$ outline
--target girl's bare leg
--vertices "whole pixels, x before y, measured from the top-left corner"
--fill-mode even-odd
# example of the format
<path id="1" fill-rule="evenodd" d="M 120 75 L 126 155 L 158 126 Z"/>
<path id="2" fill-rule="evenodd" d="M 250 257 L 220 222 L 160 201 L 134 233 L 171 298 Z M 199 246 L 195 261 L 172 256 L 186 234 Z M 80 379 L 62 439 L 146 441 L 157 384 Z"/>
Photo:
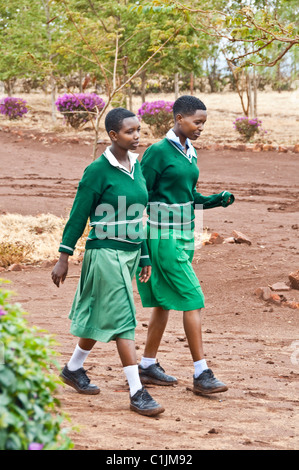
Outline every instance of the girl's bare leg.
<path id="1" fill-rule="evenodd" d="M 152 311 L 150 319 L 148 328 L 146 344 L 144 352 L 144 357 L 151 358 L 156 358 L 157 354 L 168 320 L 169 314 L 169 310 L 165 310 L 161 307 L 154 307 Z"/>
<path id="2" fill-rule="evenodd" d="M 194 362 L 201 360 L 204 358 L 203 344 L 202 339 L 202 329 L 201 314 L 201 310 L 185 311 L 183 315 L 183 322 L 184 328 L 188 342 L 191 354 Z"/>

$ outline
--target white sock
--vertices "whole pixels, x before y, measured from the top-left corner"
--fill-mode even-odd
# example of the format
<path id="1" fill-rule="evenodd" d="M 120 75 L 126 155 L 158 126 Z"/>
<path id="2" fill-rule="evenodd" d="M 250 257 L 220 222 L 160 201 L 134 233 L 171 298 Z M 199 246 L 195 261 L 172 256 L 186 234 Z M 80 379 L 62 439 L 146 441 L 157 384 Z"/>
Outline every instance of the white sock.
<path id="1" fill-rule="evenodd" d="M 208 369 L 208 367 L 205 359 L 204 359 L 194 362 L 194 366 L 195 370 L 194 377 L 197 378 L 204 370 Z"/>
<path id="2" fill-rule="evenodd" d="M 82 367 L 83 367 L 84 362 L 90 352 L 90 350 L 87 351 L 82 349 L 77 345 L 70 360 L 67 365 L 69 370 L 71 371 L 75 371 Z"/>
<path id="3" fill-rule="evenodd" d="M 141 367 L 146 368 L 147 368 L 152 365 L 156 363 L 156 358 L 150 358 L 142 357 L 140 363 Z"/>
<path id="4" fill-rule="evenodd" d="M 130 388 L 130 395 L 133 396 L 136 392 L 142 388 L 142 386 L 139 375 L 138 369 L 138 365 L 133 365 L 131 366 L 127 366 L 123 368 L 125 374 Z"/>

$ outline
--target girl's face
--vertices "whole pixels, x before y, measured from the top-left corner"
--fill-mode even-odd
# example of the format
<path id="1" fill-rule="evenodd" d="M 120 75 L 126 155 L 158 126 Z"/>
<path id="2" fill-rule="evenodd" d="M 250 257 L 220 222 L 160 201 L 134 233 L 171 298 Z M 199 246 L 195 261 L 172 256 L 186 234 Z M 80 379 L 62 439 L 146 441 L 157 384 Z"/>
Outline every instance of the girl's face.
<path id="1" fill-rule="evenodd" d="M 200 135 L 203 130 L 205 123 L 207 119 L 207 111 L 203 110 L 197 110 L 193 115 L 189 116 L 185 116 L 178 114 L 176 118 L 176 123 L 178 124 L 180 133 L 187 138 L 191 140 L 196 140 Z"/>
<path id="2" fill-rule="evenodd" d="M 113 142 L 123 149 L 128 150 L 136 150 L 139 145 L 140 131 L 140 124 L 139 120 L 136 116 L 134 117 L 129 117 L 124 119 L 122 125 L 121 129 L 117 132 L 111 131 L 110 136 Z"/>

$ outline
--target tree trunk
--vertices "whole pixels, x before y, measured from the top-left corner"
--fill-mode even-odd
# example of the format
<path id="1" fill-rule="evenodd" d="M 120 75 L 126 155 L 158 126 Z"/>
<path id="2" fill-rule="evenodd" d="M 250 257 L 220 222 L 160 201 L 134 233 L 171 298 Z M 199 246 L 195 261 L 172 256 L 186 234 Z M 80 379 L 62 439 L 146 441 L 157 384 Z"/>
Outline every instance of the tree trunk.
<path id="1" fill-rule="evenodd" d="M 254 66 L 253 71 L 253 117 L 256 118 L 257 118 L 257 84 L 256 71 Z"/>
<path id="2" fill-rule="evenodd" d="M 4 87 L 5 92 L 9 97 L 13 95 L 15 82 L 16 82 L 16 79 L 12 78 L 13 79 L 8 79 L 3 81 Z"/>
<path id="3" fill-rule="evenodd" d="M 52 115 L 52 119 L 53 123 L 55 123 L 57 119 L 56 116 L 56 104 L 55 106 L 56 98 L 56 83 L 55 79 L 52 74 L 51 78 L 50 76 L 51 95 L 51 103 Z"/>
<path id="4" fill-rule="evenodd" d="M 194 74 L 195 73 L 191 72 L 190 77 L 190 95 L 193 95 L 194 93 Z"/>
<path id="5" fill-rule="evenodd" d="M 51 97 L 52 119 L 53 123 L 57 122 L 56 121 L 56 111 L 55 107 L 56 89 L 56 84 L 55 80 L 52 69 L 51 71 L 50 78 L 51 93 Z M 49 0 L 42 0 L 47 21 L 46 28 L 48 38 L 49 48 L 49 52 L 50 50 L 51 52 L 52 42 L 52 35 L 50 25 L 50 11 Z M 49 55 L 49 60 L 52 65 L 53 63 L 53 59 L 50 51 Z"/>
<path id="6" fill-rule="evenodd" d="M 175 100 L 177 100 L 179 95 L 179 73 L 175 73 L 174 80 L 174 86 Z"/>
<path id="7" fill-rule="evenodd" d="M 79 72 L 79 91 L 81 94 L 83 90 L 82 86 L 83 78 L 82 69 L 80 69 Z"/>
<path id="8" fill-rule="evenodd" d="M 128 86 L 128 93 L 129 109 L 131 111 L 133 111 L 133 97 L 131 85 L 130 83 Z"/>
<path id="9" fill-rule="evenodd" d="M 146 70 L 143 70 L 140 75 L 141 77 L 141 93 L 142 105 L 146 100 Z"/>
<path id="10" fill-rule="evenodd" d="M 248 115 L 251 119 L 253 116 L 253 106 L 252 91 L 252 87 L 251 74 L 252 73 L 248 72 L 247 77 L 247 87 L 248 105 Z"/>

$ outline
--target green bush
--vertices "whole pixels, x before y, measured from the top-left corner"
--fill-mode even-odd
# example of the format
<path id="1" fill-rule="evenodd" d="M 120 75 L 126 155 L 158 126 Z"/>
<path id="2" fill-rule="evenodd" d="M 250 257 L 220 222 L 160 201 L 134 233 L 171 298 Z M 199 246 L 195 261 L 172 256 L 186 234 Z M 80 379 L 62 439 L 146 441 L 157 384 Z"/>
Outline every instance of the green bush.
<path id="1" fill-rule="evenodd" d="M 52 337 L 36 327 L 30 327 L 24 317 L 25 313 L 19 304 L 10 302 L 11 292 L 0 287 L 0 450 L 69 450 L 74 446 L 67 435 L 67 430 L 62 427 L 66 417 L 61 411 L 59 400 L 54 396 L 60 382 L 57 376 L 50 370 L 57 367 L 54 348 L 55 343 Z M 0 284 L 6 281 L 0 280 Z"/>

